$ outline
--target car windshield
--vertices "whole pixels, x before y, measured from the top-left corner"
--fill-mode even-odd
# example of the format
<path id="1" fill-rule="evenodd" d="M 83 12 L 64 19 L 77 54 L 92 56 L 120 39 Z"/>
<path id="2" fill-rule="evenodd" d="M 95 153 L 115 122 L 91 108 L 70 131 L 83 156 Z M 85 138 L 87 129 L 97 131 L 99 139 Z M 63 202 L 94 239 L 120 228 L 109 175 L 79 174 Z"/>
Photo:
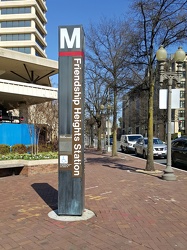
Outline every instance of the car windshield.
<path id="1" fill-rule="evenodd" d="M 155 138 L 157 139 L 153 139 L 153 144 L 163 144 L 163 142 L 159 139 Z"/>
<path id="2" fill-rule="evenodd" d="M 163 143 L 160 139 L 156 138 L 153 139 L 153 144 L 163 144 Z M 144 142 L 147 146 L 148 142 L 148 139 L 144 139 Z"/>
<path id="3" fill-rule="evenodd" d="M 128 136 L 129 141 L 136 141 L 142 136 Z"/>

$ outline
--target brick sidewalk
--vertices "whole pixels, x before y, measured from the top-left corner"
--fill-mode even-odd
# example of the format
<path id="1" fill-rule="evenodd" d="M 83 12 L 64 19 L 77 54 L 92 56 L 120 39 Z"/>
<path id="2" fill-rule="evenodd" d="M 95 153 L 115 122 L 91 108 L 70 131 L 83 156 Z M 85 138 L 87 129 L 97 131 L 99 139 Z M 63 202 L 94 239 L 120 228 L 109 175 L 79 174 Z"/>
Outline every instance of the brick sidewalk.
<path id="1" fill-rule="evenodd" d="M 15 176 L 0 178 L 0 213 L 1 217 L 0 224 L 0 249 L 24 249 L 31 250 L 52 249 L 71 250 L 96 249 L 114 250 L 122 249 L 127 250 L 131 249 L 142 250 L 147 250 L 151 249 L 158 250 L 187 249 L 187 173 L 175 169 L 176 181 L 164 181 L 160 178 L 161 173 L 155 174 L 146 174 L 135 170 L 145 168 L 145 161 L 142 159 L 119 153 L 118 157 L 113 158 L 109 156 L 86 151 L 85 155 L 86 159 L 85 168 L 86 177 L 85 194 L 85 207 L 94 212 L 96 216 L 86 221 L 66 222 L 61 222 L 53 220 L 48 217 L 48 213 L 53 210 L 57 209 L 57 195 L 58 177 L 56 173 L 46 174 L 40 174 L 28 177 L 19 176 Z M 164 168 L 160 165 L 155 165 L 157 169 L 161 170 Z"/>

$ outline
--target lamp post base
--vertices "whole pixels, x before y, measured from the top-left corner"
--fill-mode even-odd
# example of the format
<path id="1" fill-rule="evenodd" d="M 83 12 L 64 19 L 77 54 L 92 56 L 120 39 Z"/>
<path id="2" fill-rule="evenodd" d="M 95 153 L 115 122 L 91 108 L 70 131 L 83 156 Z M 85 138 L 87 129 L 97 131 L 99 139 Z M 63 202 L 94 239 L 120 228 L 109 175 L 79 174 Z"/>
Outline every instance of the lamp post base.
<path id="1" fill-rule="evenodd" d="M 164 171 L 164 175 L 163 173 L 162 178 L 163 180 L 172 181 L 176 180 L 176 175 L 175 177 L 173 169 L 169 166 L 168 165 Z"/>

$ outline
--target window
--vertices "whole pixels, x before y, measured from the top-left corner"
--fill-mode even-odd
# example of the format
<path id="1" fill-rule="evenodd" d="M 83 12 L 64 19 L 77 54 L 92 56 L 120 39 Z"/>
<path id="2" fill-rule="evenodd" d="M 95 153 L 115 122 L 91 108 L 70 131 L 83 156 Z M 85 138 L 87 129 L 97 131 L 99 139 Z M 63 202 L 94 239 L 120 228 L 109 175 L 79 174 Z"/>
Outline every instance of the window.
<path id="1" fill-rule="evenodd" d="M 178 141 L 174 143 L 173 146 L 174 147 L 179 148 L 183 147 L 184 143 L 183 141 Z"/>
<path id="2" fill-rule="evenodd" d="M 179 110 L 178 113 L 178 117 L 181 118 L 181 117 L 185 117 L 185 110 Z"/>
<path id="3" fill-rule="evenodd" d="M 12 34 L 12 39 L 10 38 L 11 40 L 16 41 L 20 40 L 19 39 L 18 40 L 18 34 L 14 34 L 13 36 Z M 8 37 L 11 37 L 11 34 L 10 36 Z M 24 39 L 20 39 L 21 40 L 22 40 Z"/>
<path id="4" fill-rule="evenodd" d="M 42 44 L 37 38 L 36 41 L 36 42 L 43 51 L 45 48 Z"/>
<path id="5" fill-rule="evenodd" d="M 4 13 L 5 15 L 8 14 L 20 14 L 31 13 L 31 8 L 29 7 L 23 7 L 19 8 L 3 8 L 2 7 L 1 12 L 2 16 Z"/>
<path id="6" fill-rule="evenodd" d="M 7 49 L 10 49 L 14 51 L 22 52 L 27 54 L 31 54 L 31 48 L 29 47 L 11 47 L 13 48 L 8 47 Z"/>
<path id="7" fill-rule="evenodd" d="M 185 101 L 184 100 L 180 100 L 180 108 L 184 108 L 185 106 Z"/>
<path id="8" fill-rule="evenodd" d="M 36 23 L 36 28 L 38 32 L 39 32 L 42 37 L 45 37 L 44 33 L 42 31 Z"/>
<path id="9" fill-rule="evenodd" d="M 185 98 L 185 91 L 182 91 L 181 89 L 180 94 L 180 98 Z"/>
<path id="10" fill-rule="evenodd" d="M 0 38 L 1 41 L 13 41 L 26 40 L 30 40 L 31 38 L 31 34 L 11 34 L 13 35 L 9 34 L 7 35 L 1 35 Z"/>
<path id="11" fill-rule="evenodd" d="M 43 26 L 45 25 L 45 22 L 41 19 L 40 14 L 39 15 L 37 11 L 36 10 L 36 15 L 38 19 L 39 19 Z"/>
<path id="12" fill-rule="evenodd" d="M 159 139 L 153 139 L 153 144 L 163 144 L 163 142 Z"/>
<path id="13" fill-rule="evenodd" d="M 6 21 L 0 22 L 0 27 L 3 28 L 19 27 L 31 27 L 31 21 L 27 21 L 29 20 L 25 21 Z"/>
<path id="14" fill-rule="evenodd" d="M 181 81 L 180 86 L 181 88 L 185 88 L 186 83 L 184 82 L 186 81 Z"/>
<path id="15" fill-rule="evenodd" d="M 18 27 L 18 21 L 14 21 L 13 23 L 12 21 L 12 27 Z"/>
<path id="16" fill-rule="evenodd" d="M 180 128 L 183 129 L 185 128 L 185 121 L 183 120 L 181 120 L 180 124 Z"/>

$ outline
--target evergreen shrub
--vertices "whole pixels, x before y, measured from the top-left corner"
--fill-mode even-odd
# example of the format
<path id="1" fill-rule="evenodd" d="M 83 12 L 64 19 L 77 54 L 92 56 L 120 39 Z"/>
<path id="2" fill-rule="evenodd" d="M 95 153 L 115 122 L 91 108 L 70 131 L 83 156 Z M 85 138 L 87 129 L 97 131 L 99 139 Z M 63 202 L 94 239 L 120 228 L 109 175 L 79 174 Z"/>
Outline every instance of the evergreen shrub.
<path id="1" fill-rule="evenodd" d="M 12 146 L 12 151 L 11 149 L 12 153 L 16 153 L 21 154 L 27 153 L 27 147 L 23 144 L 16 144 Z"/>
<path id="2" fill-rule="evenodd" d="M 5 144 L 0 144 L 0 154 L 6 154 L 10 153 L 10 146 Z"/>

